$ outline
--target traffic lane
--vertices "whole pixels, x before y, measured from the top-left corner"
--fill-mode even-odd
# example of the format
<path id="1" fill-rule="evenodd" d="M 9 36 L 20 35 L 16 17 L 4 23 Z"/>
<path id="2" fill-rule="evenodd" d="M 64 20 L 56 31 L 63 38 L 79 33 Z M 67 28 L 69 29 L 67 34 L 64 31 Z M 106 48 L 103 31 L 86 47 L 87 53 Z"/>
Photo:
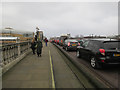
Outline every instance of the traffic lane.
<path id="1" fill-rule="evenodd" d="M 119 81 L 120 77 L 119 78 L 120 74 L 119 76 L 118 73 L 120 69 L 120 65 L 108 65 L 104 67 L 106 68 L 102 69 L 98 69 L 100 70 L 94 69 L 90 66 L 90 62 L 89 61 L 82 58 L 77 58 L 76 55 L 76 51 L 65 51 L 69 54 L 68 55 L 73 57 L 74 59 L 75 60 L 79 62 L 80 63 L 81 63 L 87 67 L 91 70 L 93 71 L 105 80 L 111 84 L 115 87 L 118 87 L 120 83 L 120 79 Z M 62 49 L 63 49 L 61 46 L 59 47 Z"/>
<path id="2" fill-rule="evenodd" d="M 84 88 L 81 84 L 77 78 L 68 66 L 64 60 L 66 58 L 63 58 L 55 47 L 51 44 L 49 44 L 50 52 L 51 50 L 51 55 L 53 63 L 54 75 L 55 76 L 56 88 Z"/>
<path id="3" fill-rule="evenodd" d="M 84 64 L 84 65 L 92 70 L 102 77 L 104 79 L 112 84 L 113 86 L 118 87 L 119 85 L 118 84 L 120 84 L 120 83 L 118 83 L 118 81 L 120 77 L 119 78 L 118 73 L 120 69 L 120 65 L 107 65 L 102 69 L 96 70 L 98 69 L 94 69 L 90 66 L 90 62 L 89 61 L 82 58 L 81 60 L 81 58 L 77 58 L 76 56 L 76 52 L 68 52 L 69 54 L 70 55 L 74 57 L 75 59 L 76 60 L 80 63 Z"/>

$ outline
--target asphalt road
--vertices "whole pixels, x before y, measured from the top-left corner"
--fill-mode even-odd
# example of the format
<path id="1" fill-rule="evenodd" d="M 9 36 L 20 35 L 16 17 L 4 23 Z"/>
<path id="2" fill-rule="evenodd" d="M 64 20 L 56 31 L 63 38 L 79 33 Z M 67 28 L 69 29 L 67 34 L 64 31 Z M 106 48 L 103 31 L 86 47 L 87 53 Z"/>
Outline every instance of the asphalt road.
<path id="1" fill-rule="evenodd" d="M 60 54 L 55 47 L 51 44 L 49 46 L 50 50 L 53 63 L 54 74 L 55 80 L 56 88 L 84 88 L 79 82 L 79 81 L 76 76 L 75 76 L 71 70 L 65 62 L 64 60 L 65 58 L 60 55 Z"/>
<path id="2" fill-rule="evenodd" d="M 90 65 L 89 61 L 82 58 L 77 58 L 76 55 L 76 51 L 65 51 L 69 54 L 68 55 L 74 58 L 74 60 L 78 61 L 79 63 L 84 65 L 94 72 L 102 78 L 108 82 L 113 86 L 116 88 L 120 87 L 120 65 L 108 65 L 106 66 L 102 69 L 93 69 Z M 64 49 L 62 47 L 59 48 Z"/>

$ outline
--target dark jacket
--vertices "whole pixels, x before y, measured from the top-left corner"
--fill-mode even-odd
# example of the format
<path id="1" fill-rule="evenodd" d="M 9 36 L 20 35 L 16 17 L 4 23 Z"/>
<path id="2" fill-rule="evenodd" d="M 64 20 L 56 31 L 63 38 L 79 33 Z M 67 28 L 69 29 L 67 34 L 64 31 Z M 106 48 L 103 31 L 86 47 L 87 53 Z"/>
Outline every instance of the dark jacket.
<path id="1" fill-rule="evenodd" d="M 32 43 L 31 44 L 31 49 L 35 49 L 36 43 L 34 42 Z"/>
<path id="2" fill-rule="evenodd" d="M 42 50 L 42 48 L 43 46 L 41 41 L 38 41 L 37 44 L 37 53 L 41 54 Z"/>

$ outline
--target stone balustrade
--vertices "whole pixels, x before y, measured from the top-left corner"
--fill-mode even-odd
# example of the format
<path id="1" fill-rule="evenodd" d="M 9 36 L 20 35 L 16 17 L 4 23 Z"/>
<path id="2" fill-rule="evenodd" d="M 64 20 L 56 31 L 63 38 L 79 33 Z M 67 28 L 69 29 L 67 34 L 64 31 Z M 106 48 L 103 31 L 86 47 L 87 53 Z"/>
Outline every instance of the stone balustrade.
<path id="1" fill-rule="evenodd" d="M 0 60 L 0 67 L 3 68 L 7 65 L 14 61 L 14 60 L 18 60 L 16 59 L 18 58 L 25 53 L 30 50 L 30 42 L 20 42 L 22 43 L 9 44 L 0 46 L 0 57 L 1 55 Z"/>

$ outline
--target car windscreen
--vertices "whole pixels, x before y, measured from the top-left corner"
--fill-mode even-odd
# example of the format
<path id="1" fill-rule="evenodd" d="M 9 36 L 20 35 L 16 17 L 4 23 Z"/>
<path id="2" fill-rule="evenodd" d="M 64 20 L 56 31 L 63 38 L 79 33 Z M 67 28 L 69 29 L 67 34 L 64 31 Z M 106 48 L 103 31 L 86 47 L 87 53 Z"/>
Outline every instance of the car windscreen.
<path id="1" fill-rule="evenodd" d="M 69 39 L 66 41 L 71 43 L 69 44 L 78 44 L 78 41 L 76 40 L 71 40 Z"/>
<path id="2" fill-rule="evenodd" d="M 120 49 L 120 41 L 106 41 L 108 42 L 104 42 L 104 48 L 107 49 L 113 49 L 113 50 L 117 48 L 118 49 Z"/>

